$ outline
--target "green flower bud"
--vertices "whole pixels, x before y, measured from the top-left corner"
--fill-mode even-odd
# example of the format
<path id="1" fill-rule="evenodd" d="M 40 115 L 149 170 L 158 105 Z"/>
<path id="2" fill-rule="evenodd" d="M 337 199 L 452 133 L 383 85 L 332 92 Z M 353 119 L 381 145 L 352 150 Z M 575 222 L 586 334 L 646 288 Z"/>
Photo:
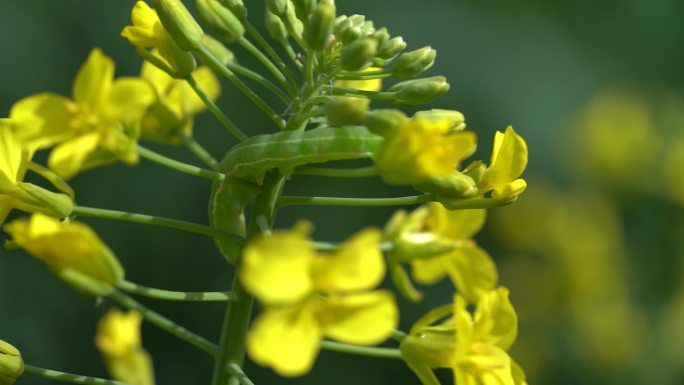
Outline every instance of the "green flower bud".
<path id="1" fill-rule="evenodd" d="M 297 18 L 295 8 L 292 2 L 293 1 L 289 1 L 288 6 L 285 13 L 285 17 L 292 26 L 293 32 L 296 36 L 301 37 L 303 33 L 304 26 L 301 20 Z"/>
<path id="2" fill-rule="evenodd" d="M 312 12 L 316 5 L 316 0 L 292 0 L 292 3 L 294 6 L 295 13 L 298 19 L 304 22 L 304 21 L 308 20 L 309 16 Z"/>
<path id="3" fill-rule="evenodd" d="M 382 59 L 389 59 L 393 57 L 402 51 L 406 48 L 406 44 L 402 37 L 395 37 L 386 41 L 380 45 L 378 52 L 378 57 Z"/>
<path id="4" fill-rule="evenodd" d="M 375 31 L 374 25 L 372 21 L 369 20 L 364 22 L 361 26 L 361 30 L 362 36 L 367 36 L 373 34 Z"/>
<path id="5" fill-rule="evenodd" d="M 440 367 L 450 367 L 453 363 L 453 353 L 455 350 L 456 339 L 454 335 L 455 331 L 434 326 L 422 328 L 414 335 L 413 333 L 405 337 L 400 344 L 400 348 L 402 355 L 409 366 L 415 370 L 414 366 L 420 366 L 424 365 L 426 369 Z"/>
<path id="6" fill-rule="evenodd" d="M 404 234 L 394 240 L 394 248 L 393 252 L 401 262 L 409 262 L 413 260 L 433 257 L 444 254 L 453 250 L 457 246 L 454 242 L 429 232 L 423 233 L 410 233 Z"/>
<path id="7" fill-rule="evenodd" d="M 334 3 L 332 0 L 321 0 L 314 9 L 305 25 L 303 37 L 308 47 L 317 51 L 322 51 L 326 46 L 333 32 L 336 11 Z"/>
<path id="8" fill-rule="evenodd" d="M 405 81 L 396 84 L 387 91 L 392 92 L 396 92 L 394 103 L 401 104 L 416 105 L 430 102 L 448 91 L 450 86 L 447 82 L 445 77 L 440 76 Z"/>
<path id="9" fill-rule="evenodd" d="M 282 16 L 285 14 L 288 4 L 287 0 L 267 0 L 267 10 L 273 14 L 277 16 Z"/>
<path id="10" fill-rule="evenodd" d="M 393 109 L 377 109 L 379 110 L 374 110 L 367 113 L 363 121 L 363 125 L 367 127 L 373 133 L 387 137 L 392 135 L 408 122 L 408 119 L 404 113 L 399 110 Z"/>
<path id="11" fill-rule="evenodd" d="M 340 33 L 339 38 L 342 43 L 346 45 L 351 43 L 361 37 L 361 31 L 360 27 L 356 26 L 351 26 Z"/>
<path id="12" fill-rule="evenodd" d="M 430 68 L 434 63 L 436 56 L 436 51 L 429 46 L 427 46 L 420 49 L 401 54 L 397 60 L 392 71 L 393 75 L 399 79 L 408 79 L 416 76 Z"/>
<path id="13" fill-rule="evenodd" d="M 224 5 L 230 9 L 235 16 L 242 20 L 246 18 L 248 13 L 247 9 L 242 0 L 221 0 Z"/>
<path id="14" fill-rule="evenodd" d="M 386 27 L 382 27 L 374 32 L 373 36 L 377 41 L 379 46 L 380 46 L 391 38 L 388 32 Z"/>
<path id="15" fill-rule="evenodd" d="M 361 123 L 368 111 L 370 100 L 361 98 L 351 97 L 335 97 L 325 106 L 326 110 L 326 116 L 330 125 L 333 126 L 338 126 L 355 125 Z"/>
<path id="16" fill-rule="evenodd" d="M 265 25 L 268 32 L 271 37 L 275 40 L 279 41 L 288 38 L 287 30 L 283 22 L 280 17 L 271 12 L 267 9 L 265 12 Z"/>
<path id="17" fill-rule="evenodd" d="M 0 339 L 0 385 L 10 385 L 14 383 L 17 378 L 21 376 L 24 370 L 24 363 L 19 350 L 10 344 Z"/>
<path id="18" fill-rule="evenodd" d="M 363 38 L 355 41 L 343 49 L 341 60 L 341 65 L 343 69 L 351 71 L 361 70 L 365 66 L 375 57 L 377 50 L 377 41 L 373 38 Z"/>
<path id="19" fill-rule="evenodd" d="M 230 50 L 223 44 L 209 35 L 205 35 L 203 39 L 203 43 L 204 47 L 208 49 L 222 64 L 226 65 L 235 61 L 235 57 L 234 53 Z"/>
<path id="20" fill-rule="evenodd" d="M 464 115 L 460 112 L 455 110 L 437 109 L 432 109 L 430 110 L 420 111 L 415 113 L 414 116 L 415 117 L 425 118 L 433 120 L 448 120 L 452 122 L 452 131 L 459 131 L 465 129 L 465 120 Z"/>
<path id="21" fill-rule="evenodd" d="M 203 34 L 203 30 L 180 0 L 155 0 L 155 8 L 164 28 L 183 51 L 191 51 L 195 50 L 200 46 Z"/>
<path id="22" fill-rule="evenodd" d="M 421 191 L 433 194 L 440 197 L 455 199 L 470 197 L 477 195 L 478 190 L 476 182 L 469 176 L 455 170 L 445 177 L 428 179 L 420 182 L 413 185 L 413 187 Z"/>
<path id="23" fill-rule="evenodd" d="M 230 9 L 225 7 L 217 0 L 196 0 L 196 6 L 201 19 L 218 38 L 225 42 L 231 43 L 236 41 L 244 35 L 245 31 L 244 27 L 239 19 Z"/>
<path id="24" fill-rule="evenodd" d="M 29 183 L 18 182 L 18 186 L 26 195 L 19 198 L 27 203 L 46 209 L 44 211 L 54 217 L 63 218 L 68 217 L 72 212 L 74 205 L 73 200 L 67 194 L 52 192 L 36 185 Z"/>
<path id="25" fill-rule="evenodd" d="M 352 25 L 360 27 L 365 23 L 365 17 L 364 15 L 360 15 L 357 14 L 350 16 L 349 19 L 352 23 Z"/>

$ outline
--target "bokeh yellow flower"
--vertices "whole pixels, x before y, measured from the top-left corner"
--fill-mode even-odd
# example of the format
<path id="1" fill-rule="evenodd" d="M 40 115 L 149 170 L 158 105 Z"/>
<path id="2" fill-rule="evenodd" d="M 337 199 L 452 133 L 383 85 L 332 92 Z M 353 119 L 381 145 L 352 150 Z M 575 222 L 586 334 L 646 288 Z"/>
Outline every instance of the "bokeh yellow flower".
<path id="1" fill-rule="evenodd" d="M 379 249 L 380 233 L 375 230 L 364 230 L 347 241 L 335 252 L 330 255 L 321 255 L 314 250 L 308 236 L 311 227 L 301 222 L 292 230 L 275 232 L 271 235 L 258 236 L 245 246 L 240 279 L 245 288 L 263 303 L 265 309 L 254 322 L 247 339 L 247 350 L 253 360 L 259 364 L 271 367 L 282 376 L 298 376 L 310 371 L 320 347 L 321 338 L 327 337 L 343 342 L 361 345 L 374 345 L 387 339 L 398 323 L 398 312 L 392 293 L 383 290 L 371 291 L 382 280 L 385 270 L 383 258 Z"/>
<path id="2" fill-rule="evenodd" d="M 492 198 L 505 199 L 514 197 L 522 193 L 526 187 L 526 183 L 523 179 L 519 179 L 527 165 L 528 157 L 528 152 L 526 143 L 523 138 L 516 133 L 513 128 L 509 126 L 504 133 L 497 131 L 495 136 L 490 165 L 485 171 L 479 186 L 480 193 L 485 193 L 492 190 Z"/>
<path id="3" fill-rule="evenodd" d="M 10 117 L 17 123 L 20 140 L 31 149 L 45 148 L 56 145 L 50 154 L 47 165 L 64 179 L 72 177 L 80 171 L 119 160 L 132 165 L 138 161 L 136 145 L 139 134 L 139 122 L 144 112 L 154 99 L 152 89 L 144 80 L 136 78 L 114 78 L 115 63 L 99 49 L 93 49 L 76 76 L 73 86 L 73 100 L 59 95 L 44 93 L 30 96 L 19 101 L 11 108 Z"/>
<path id="4" fill-rule="evenodd" d="M 14 243 L 45 264 L 52 273 L 84 294 L 99 296 L 107 296 L 123 278 L 124 271 L 116 257 L 91 228 L 84 224 L 76 222 L 61 222 L 57 219 L 35 212 L 29 219 L 24 218 L 15 220 L 5 225 L 4 230 L 10 234 Z"/>
<path id="5" fill-rule="evenodd" d="M 156 101 L 148 109 L 142 119 L 141 130 L 141 138 L 153 140 L 165 143 L 176 144 L 181 142 L 179 135 L 191 136 L 194 116 L 206 110 L 206 106 L 186 81 L 173 78 L 163 71 L 146 61 L 142 65 L 141 77 L 149 81 L 156 94 Z M 216 100 L 221 92 L 220 83 L 212 71 L 206 67 L 200 67 L 193 71 L 192 75 L 200 87 L 211 100 Z"/>
<path id="6" fill-rule="evenodd" d="M 108 371 L 113 379 L 135 385 L 155 385 L 154 372 L 151 359 L 148 353 L 142 346 L 140 329 L 142 320 L 141 314 L 136 311 L 123 312 L 117 309 L 112 309 L 102 318 L 98 325 L 95 343 L 102 355 Z"/>

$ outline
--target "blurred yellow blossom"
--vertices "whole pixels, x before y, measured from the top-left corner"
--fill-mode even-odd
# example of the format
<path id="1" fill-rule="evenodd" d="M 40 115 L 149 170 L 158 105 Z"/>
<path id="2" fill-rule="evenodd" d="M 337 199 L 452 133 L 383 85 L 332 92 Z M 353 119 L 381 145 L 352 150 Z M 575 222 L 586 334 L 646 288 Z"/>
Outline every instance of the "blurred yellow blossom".
<path id="1" fill-rule="evenodd" d="M 156 101 L 148 109 L 142 119 L 141 130 L 141 136 L 146 139 L 175 144 L 181 142 L 180 135 L 192 136 L 193 116 L 205 110 L 206 106 L 186 81 L 175 79 L 145 60 L 142 67 L 141 77 L 148 80 L 156 93 Z M 221 92 L 220 84 L 213 72 L 206 67 L 200 67 L 193 71 L 192 75 L 200 87 L 211 100 L 216 100 Z"/>
<path id="2" fill-rule="evenodd" d="M 247 350 L 254 361 L 262 365 L 270 366 L 282 376 L 298 376 L 310 371 L 319 350 L 321 338 L 328 337 L 343 342 L 361 345 L 374 345 L 388 338 L 398 322 L 398 311 L 391 293 L 383 290 L 371 291 L 382 280 L 385 270 L 382 254 L 379 249 L 380 232 L 370 229 L 362 231 L 347 241 L 335 252 L 330 255 L 321 255 L 314 250 L 308 236 L 311 227 L 305 223 L 300 223 L 293 229 L 256 237 L 245 246 L 240 278 L 245 288 L 264 304 L 264 310 L 255 321 L 247 337 Z"/>
<path id="3" fill-rule="evenodd" d="M 124 272 L 116 257 L 91 228 L 84 224 L 76 222 L 61 222 L 57 219 L 36 212 L 28 219 L 24 218 L 15 220 L 5 225 L 3 229 L 12 236 L 13 242 L 44 263 L 52 273 L 84 294 L 99 296 L 107 296 L 123 278 Z"/>
<path id="4" fill-rule="evenodd" d="M 364 118 L 369 109 L 370 100 L 362 97 L 336 96 L 326 105 L 326 111 L 328 119 L 331 125 L 336 126 L 359 124 Z M 366 91 L 380 91 L 382 88 L 382 79 L 378 78 L 373 79 L 357 80 L 335 80 L 335 86 L 349 88 Z M 371 72 L 380 70 L 376 67 L 368 67 L 361 72 Z"/>
<path id="5" fill-rule="evenodd" d="M 140 329 L 142 320 L 141 314 L 133 310 L 125 313 L 117 309 L 113 309 L 108 311 L 98 324 L 95 344 L 102 355 L 108 371 L 113 379 L 135 385 L 155 385 L 154 372 L 150 356 L 142 346 Z"/>
<path id="6" fill-rule="evenodd" d="M 497 131 L 495 135 L 491 159 L 489 167 L 485 171 L 483 177 L 478 186 L 481 193 L 492 191 L 492 198 L 505 199 L 514 197 L 522 193 L 526 187 L 526 182 L 522 179 L 518 179 L 525 169 L 527 165 L 528 157 L 528 152 L 526 142 L 509 126 L 504 133 Z"/>
<path id="7" fill-rule="evenodd" d="M 49 157 L 47 165 L 63 178 L 71 178 L 82 170 L 119 160 L 132 165 L 138 161 L 136 144 L 139 133 L 139 120 L 154 98 L 151 88 L 144 80 L 136 78 L 114 78 L 115 63 L 99 49 L 94 49 L 76 76 L 73 87 L 73 100 L 58 95 L 45 93 L 31 96 L 18 101 L 12 108 L 9 116 L 17 122 L 19 135 L 22 141 L 31 149 L 43 148 L 56 145 Z"/>
<path id="8" fill-rule="evenodd" d="M 410 184 L 419 183 L 427 179 L 447 176 L 456 168 L 463 159 L 471 155 L 476 150 L 476 137 L 474 133 L 466 131 L 453 131 L 454 123 L 452 119 L 435 119 L 417 116 L 406 121 L 395 133 L 387 136 L 376 161 L 377 168 L 383 180 L 391 184 Z"/>

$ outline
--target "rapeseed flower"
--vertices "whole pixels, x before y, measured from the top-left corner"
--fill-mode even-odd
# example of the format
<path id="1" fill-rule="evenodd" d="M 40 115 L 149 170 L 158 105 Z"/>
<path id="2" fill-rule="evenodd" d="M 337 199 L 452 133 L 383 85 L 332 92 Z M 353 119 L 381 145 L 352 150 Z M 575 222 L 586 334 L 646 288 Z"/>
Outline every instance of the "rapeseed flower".
<path id="1" fill-rule="evenodd" d="M 522 193 L 526 187 L 526 183 L 524 179 L 519 179 L 526 167 L 528 159 L 528 152 L 526 143 L 523 138 L 516 133 L 513 128 L 509 126 L 504 133 L 496 131 L 490 165 L 484 172 L 482 179 L 478 185 L 479 191 L 481 193 L 491 192 L 492 197 L 498 199 L 506 199 L 515 197 Z"/>

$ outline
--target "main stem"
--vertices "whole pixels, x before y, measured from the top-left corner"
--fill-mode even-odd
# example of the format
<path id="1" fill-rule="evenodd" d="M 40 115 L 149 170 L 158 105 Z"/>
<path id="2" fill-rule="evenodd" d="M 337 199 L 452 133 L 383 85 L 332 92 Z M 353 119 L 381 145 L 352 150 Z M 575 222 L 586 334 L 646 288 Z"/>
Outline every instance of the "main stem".
<path id="1" fill-rule="evenodd" d="M 221 334 L 218 351 L 215 362 L 212 385 L 238 385 L 240 381 L 227 370 L 227 366 L 241 367 L 244 360 L 247 329 L 251 316 L 254 299 L 250 294 L 246 292 L 240 283 L 238 275 L 239 267 L 235 272 L 233 279 L 232 291 L 235 296 L 235 302 L 228 303 Z M 262 189 L 254 205 L 254 212 L 247 231 L 248 239 L 262 232 L 257 222 L 261 218 L 265 218 L 269 228 L 273 225 L 277 202 L 282 190 L 284 179 L 279 173 L 273 171 L 266 176 Z"/>

